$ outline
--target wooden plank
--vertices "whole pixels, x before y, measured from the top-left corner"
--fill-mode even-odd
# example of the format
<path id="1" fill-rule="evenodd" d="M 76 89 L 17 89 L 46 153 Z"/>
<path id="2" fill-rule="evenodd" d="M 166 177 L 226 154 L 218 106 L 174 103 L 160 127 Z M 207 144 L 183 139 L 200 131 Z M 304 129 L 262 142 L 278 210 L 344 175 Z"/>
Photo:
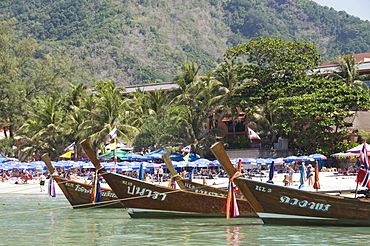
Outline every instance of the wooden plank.
<path id="1" fill-rule="evenodd" d="M 179 186 L 181 190 L 185 190 L 187 189 L 184 183 L 182 178 L 180 177 L 178 173 L 175 169 L 169 156 L 166 152 L 165 154 L 162 155 L 162 159 L 163 159 L 166 165 L 172 176 L 173 177 L 175 177 L 175 180 L 176 182 Z"/>

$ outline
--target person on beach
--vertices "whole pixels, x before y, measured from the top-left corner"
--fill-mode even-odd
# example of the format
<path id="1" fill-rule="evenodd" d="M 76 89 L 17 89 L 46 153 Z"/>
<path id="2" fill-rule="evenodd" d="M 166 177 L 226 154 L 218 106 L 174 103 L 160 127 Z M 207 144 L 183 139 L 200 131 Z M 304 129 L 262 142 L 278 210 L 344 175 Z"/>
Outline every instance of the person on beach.
<path id="1" fill-rule="evenodd" d="M 289 184 L 289 175 L 285 174 L 287 175 L 284 175 L 284 181 L 283 179 L 284 186 L 288 186 Z"/>
<path id="2" fill-rule="evenodd" d="M 159 184 L 162 184 L 163 180 L 163 174 L 164 172 L 161 166 L 158 171 L 158 180 Z"/>
<path id="3" fill-rule="evenodd" d="M 314 181 L 313 183 L 313 175 L 315 170 L 314 169 L 311 165 L 308 167 L 308 178 L 307 176 L 308 182 L 308 186 L 309 186 L 313 185 Z"/>
<path id="4" fill-rule="evenodd" d="M 293 177 L 294 171 L 292 167 L 289 167 L 288 172 L 288 176 L 289 186 L 292 186 L 293 184 Z"/>
<path id="5" fill-rule="evenodd" d="M 4 181 L 9 179 L 8 175 L 4 172 L 2 175 L 2 182 L 6 182 Z"/>
<path id="6" fill-rule="evenodd" d="M 40 188 L 40 192 L 44 192 L 45 191 L 44 187 L 46 179 L 46 176 L 42 173 L 39 178 Z"/>

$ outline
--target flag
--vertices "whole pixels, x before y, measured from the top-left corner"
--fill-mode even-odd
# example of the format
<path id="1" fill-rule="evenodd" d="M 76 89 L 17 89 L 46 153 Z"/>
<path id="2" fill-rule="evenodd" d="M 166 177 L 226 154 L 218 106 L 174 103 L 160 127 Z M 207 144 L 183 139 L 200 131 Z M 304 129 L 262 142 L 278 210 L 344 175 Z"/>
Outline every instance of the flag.
<path id="1" fill-rule="evenodd" d="M 189 145 L 187 146 L 186 146 L 180 150 L 182 151 L 180 152 L 185 152 L 190 153 L 191 149 L 191 146 Z"/>
<path id="2" fill-rule="evenodd" d="M 52 197 L 56 197 L 55 187 L 54 182 L 53 176 L 50 176 L 48 188 L 48 194 Z"/>
<path id="3" fill-rule="evenodd" d="M 73 151 L 69 151 L 64 154 L 59 157 L 66 158 L 71 158 Z"/>
<path id="4" fill-rule="evenodd" d="M 370 189 L 370 175 L 369 170 L 366 170 L 362 167 L 358 172 L 357 176 L 355 181 L 359 184 L 363 186 L 364 188 L 365 186 Z"/>
<path id="5" fill-rule="evenodd" d="M 365 141 L 363 145 L 363 146 L 360 152 L 360 158 L 361 162 L 364 166 L 365 169 L 369 169 L 369 164 L 367 152 L 367 147 L 366 147 L 367 145 Z"/>
<path id="6" fill-rule="evenodd" d="M 190 153 L 188 153 L 188 154 L 183 157 L 183 158 L 185 162 L 185 164 L 188 163 L 190 157 Z"/>
<path id="7" fill-rule="evenodd" d="M 259 135 L 250 128 L 248 126 L 248 131 L 250 139 L 260 139 Z"/>
<path id="8" fill-rule="evenodd" d="M 113 142 L 109 145 L 110 150 L 115 150 L 116 148 L 116 144 L 117 143 Z"/>
<path id="9" fill-rule="evenodd" d="M 70 151 L 74 151 L 75 143 L 74 141 L 73 143 L 69 145 L 69 146 L 64 149 L 65 152 Z"/>
<path id="10" fill-rule="evenodd" d="M 117 130 L 115 126 L 114 128 L 109 134 L 109 141 L 110 141 L 117 138 Z"/>
<path id="11" fill-rule="evenodd" d="M 361 167 L 358 173 L 355 181 L 359 184 L 370 189 L 370 180 L 369 163 L 367 153 L 366 142 L 364 142 L 363 147 L 360 152 L 360 158 L 362 166 Z"/>

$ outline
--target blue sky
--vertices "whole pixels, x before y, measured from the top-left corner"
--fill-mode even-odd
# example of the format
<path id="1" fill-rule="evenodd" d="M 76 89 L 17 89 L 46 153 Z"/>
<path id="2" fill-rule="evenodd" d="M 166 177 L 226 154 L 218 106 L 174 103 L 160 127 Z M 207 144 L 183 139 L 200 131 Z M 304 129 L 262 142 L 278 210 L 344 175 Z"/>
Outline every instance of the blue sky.
<path id="1" fill-rule="evenodd" d="M 314 0 L 312 1 L 316 2 L 321 5 L 331 7 L 338 11 L 343 10 L 347 12 L 347 13 L 358 17 L 362 19 L 363 20 L 369 20 L 370 22 L 370 0 Z"/>

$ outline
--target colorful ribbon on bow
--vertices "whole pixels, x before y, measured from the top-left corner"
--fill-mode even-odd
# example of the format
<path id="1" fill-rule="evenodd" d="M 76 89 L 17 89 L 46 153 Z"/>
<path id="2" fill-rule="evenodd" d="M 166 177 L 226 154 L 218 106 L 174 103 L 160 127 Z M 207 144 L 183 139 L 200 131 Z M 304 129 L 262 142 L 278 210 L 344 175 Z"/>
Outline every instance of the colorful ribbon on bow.
<path id="1" fill-rule="evenodd" d="M 226 201 L 222 210 L 226 212 L 226 218 L 228 219 L 232 217 L 236 217 L 240 215 L 238 206 L 235 194 L 236 187 L 235 189 L 233 182 L 235 178 L 242 176 L 242 175 L 238 170 L 229 180 L 228 189 L 228 193 Z"/>
<path id="2" fill-rule="evenodd" d="M 55 187 L 53 175 L 50 175 L 48 188 L 48 192 L 49 196 L 54 197 L 56 197 Z"/>
<path id="3" fill-rule="evenodd" d="M 176 189 L 176 177 L 182 177 L 178 174 L 175 174 L 170 180 L 168 184 L 168 187 L 174 189 Z"/>
<path id="4" fill-rule="evenodd" d="M 97 169 L 96 167 L 94 181 L 92 185 L 93 185 L 93 189 L 91 195 L 91 201 L 93 204 L 98 203 L 101 201 L 101 189 L 99 179 L 99 174 L 100 172 L 104 167 L 100 165 Z"/>

